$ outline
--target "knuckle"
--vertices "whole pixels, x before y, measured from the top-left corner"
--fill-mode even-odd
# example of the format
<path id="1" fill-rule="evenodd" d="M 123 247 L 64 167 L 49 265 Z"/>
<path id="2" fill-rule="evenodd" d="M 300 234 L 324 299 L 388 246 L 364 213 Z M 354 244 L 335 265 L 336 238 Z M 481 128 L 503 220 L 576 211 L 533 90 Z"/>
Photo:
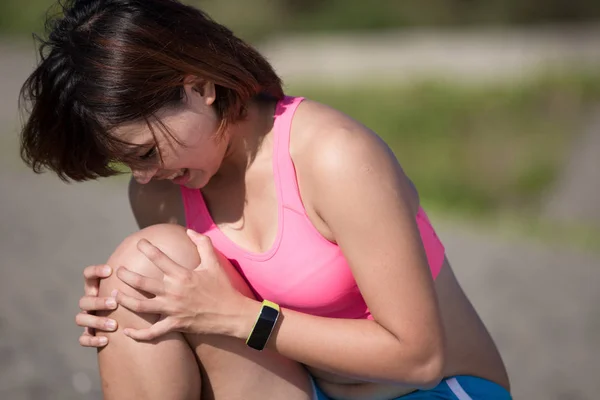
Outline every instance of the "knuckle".
<path id="1" fill-rule="evenodd" d="M 192 279 L 194 275 L 194 271 L 190 269 L 181 269 L 181 278 L 183 279 L 184 283 L 189 283 Z"/>
<path id="2" fill-rule="evenodd" d="M 201 234 L 198 238 L 197 241 L 205 245 L 211 245 L 212 243 L 211 239 L 209 236 Z"/>
<path id="3" fill-rule="evenodd" d="M 143 308 L 141 304 L 141 302 L 136 300 L 131 302 L 131 309 L 136 312 L 141 312 Z"/>
<path id="4" fill-rule="evenodd" d="M 182 314 L 183 310 L 183 307 L 179 304 L 175 304 L 169 307 L 169 311 L 170 315 L 178 315 Z"/>
<path id="5" fill-rule="evenodd" d="M 92 325 L 94 329 L 101 329 L 101 330 L 105 329 L 106 325 L 105 320 L 107 319 L 105 318 L 96 317 L 90 325 Z"/>
<path id="6" fill-rule="evenodd" d="M 132 276 L 131 280 L 134 286 L 138 286 L 138 287 L 142 285 L 144 281 L 143 277 L 140 275 L 132 275 Z"/>
<path id="7" fill-rule="evenodd" d="M 191 325 L 191 321 L 187 320 L 177 320 L 172 323 L 171 329 L 182 329 L 187 330 L 189 329 Z"/>
<path id="8" fill-rule="evenodd" d="M 116 276 L 120 279 L 122 279 L 126 277 L 126 272 L 127 272 L 125 267 L 119 267 L 116 272 Z"/>
<path id="9" fill-rule="evenodd" d="M 115 301 L 119 304 L 120 304 L 127 301 L 126 300 L 123 295 L 121 291 L 118 291 L 115 297 Z"/>
<path id="10" fill-rule="evenodd" d="M 172 321 L 168 326 L 168 330 L 170 331 L 183 329 L 186 330 L 190 327 L 190 324 L 184 321 L 180 320 L 172 320 Z"/>
<path id="11" fill-rule="evenodd" d="M 95 298 L 94 301 L 94 309 L 97 310 L 102 310 L 106 308 L 105 300 L 104 300 L 101 298 Z"/>
<path id="12" fill-rule="evenodd" d="M 144 251 L 148 257 L 153 258 L 159 258 L 161 254 L 160 250 L 156 247 L 153 245 L 149 244 L 145 246 L 144 247 Z"/>

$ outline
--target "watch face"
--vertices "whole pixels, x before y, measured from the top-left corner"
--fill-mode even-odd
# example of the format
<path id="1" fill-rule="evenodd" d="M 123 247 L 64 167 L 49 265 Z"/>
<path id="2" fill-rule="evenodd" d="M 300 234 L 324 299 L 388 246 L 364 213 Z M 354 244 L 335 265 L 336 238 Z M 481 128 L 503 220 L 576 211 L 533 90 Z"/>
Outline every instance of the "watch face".
<path id="1" fill-rule="evenodd" d="M 247 342 L 248 346 L 258 350 L 263 350 L 271 334 L 278 317 L 278 311 L 269 307 L 263 307 L 261 314 L 258 319 L 251 335 Z"/>
<path id="2" fill-rule="evenodd" d="M 262 311 L 259 319 L 264 319 L 274 324 L 277 320 L 279 313 L 279 311 L 278 311 L 273 308 L 266 306 L 262 308 Z"/>

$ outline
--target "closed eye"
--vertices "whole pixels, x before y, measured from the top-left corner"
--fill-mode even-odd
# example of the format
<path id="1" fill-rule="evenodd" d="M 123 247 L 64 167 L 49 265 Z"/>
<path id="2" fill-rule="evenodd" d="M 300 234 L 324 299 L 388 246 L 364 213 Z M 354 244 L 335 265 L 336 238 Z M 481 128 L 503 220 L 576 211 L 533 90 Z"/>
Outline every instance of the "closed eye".
<path id="1" fill-rule="evenodd" d="M 156 146 L 153 146 L 151 149 L 142 155 L 140 157 L 141 160 L 148 160 L 155 156 L 156 154 Z"/>

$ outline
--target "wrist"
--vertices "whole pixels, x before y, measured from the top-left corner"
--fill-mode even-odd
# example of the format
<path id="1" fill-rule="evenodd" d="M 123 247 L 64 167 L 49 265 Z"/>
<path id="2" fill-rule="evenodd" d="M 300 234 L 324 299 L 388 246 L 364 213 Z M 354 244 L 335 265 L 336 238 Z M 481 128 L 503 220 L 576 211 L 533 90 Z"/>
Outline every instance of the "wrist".
<path id="1" fill-rule="evenodd" d="M 245 297 L 244 296 L 237 309 L 237 313 L 236 318 L 232 319 L 232 325 L 230 328 L 229 336 L 235 337 L 239 339 L 246 340 L 252 331 L 257 318 L 261 310 L 262 306 L 261 302 Z"/>

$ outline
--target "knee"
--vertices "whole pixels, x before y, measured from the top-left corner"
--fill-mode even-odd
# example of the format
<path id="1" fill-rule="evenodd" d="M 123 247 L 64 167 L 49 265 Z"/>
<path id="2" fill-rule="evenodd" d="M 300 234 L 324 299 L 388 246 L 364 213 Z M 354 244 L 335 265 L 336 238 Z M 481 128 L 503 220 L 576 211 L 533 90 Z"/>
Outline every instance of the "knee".
<path id="1" fill-rule="evenodd" d="M 123 266 L 132 271 L 151 278 L 161 278 L 163 273 L 137 249 L 139 240 L 146 239 L 158 248 L 174 261 L 184 267 L 192 269 L 198 266 L 200 260 L 196 247 L 187 235 L 184 227 L 174 224 L 160 224 L 147 227 L 130 235 L 121 243 L 110 257 L 107 263 L 116 271 Z M 100 288 L 100 296 L 109 296 L 113 289 L 122 290 L 131 295 L 139 294 L 138 292 L 126 285 L 114 274 L 110 277 L 102 281 Z"/>

